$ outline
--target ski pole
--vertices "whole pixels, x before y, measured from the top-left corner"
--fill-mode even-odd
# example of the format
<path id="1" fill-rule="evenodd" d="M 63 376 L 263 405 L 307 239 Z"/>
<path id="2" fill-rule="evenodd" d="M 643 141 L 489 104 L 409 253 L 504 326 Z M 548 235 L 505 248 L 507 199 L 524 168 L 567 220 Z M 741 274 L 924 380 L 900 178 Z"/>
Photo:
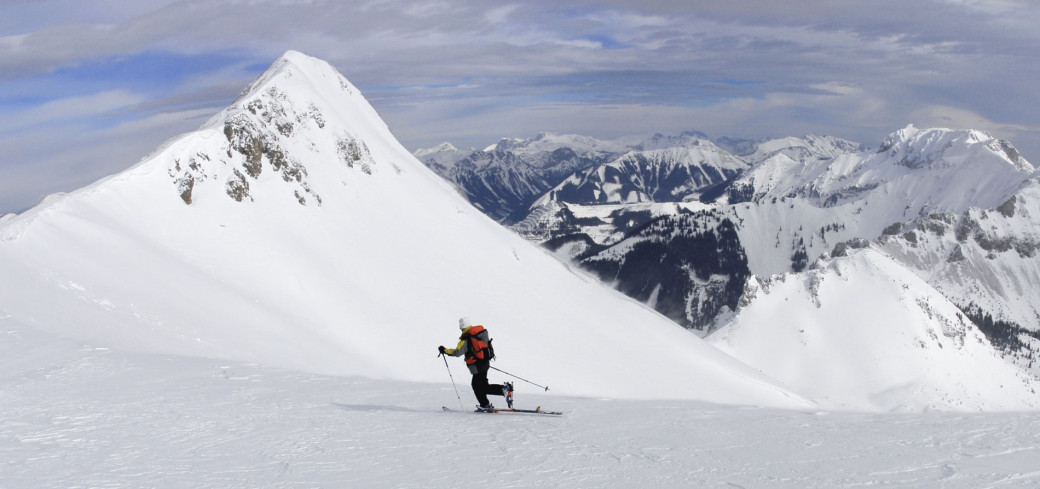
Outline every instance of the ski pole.
<path id="1" fill-rule="evenodd" d="M 446 368 L 447 369 L 454 389 L 456 393 L 457 398 L 460 404 L 460 410 L 465 410 L 459 394 L 450 369 L 447 362 L 446 356 L 442 352 L 439 356 L 443 357 Z"/>
<path id="2" fill-rule="evenodd" d="M 543 388 L 546 392 L 550 389 L 546 386 L 542 386 L 540 385 L 520 377 L 492 366 L 490 368 L 510 376 L 538 387 Z"/>

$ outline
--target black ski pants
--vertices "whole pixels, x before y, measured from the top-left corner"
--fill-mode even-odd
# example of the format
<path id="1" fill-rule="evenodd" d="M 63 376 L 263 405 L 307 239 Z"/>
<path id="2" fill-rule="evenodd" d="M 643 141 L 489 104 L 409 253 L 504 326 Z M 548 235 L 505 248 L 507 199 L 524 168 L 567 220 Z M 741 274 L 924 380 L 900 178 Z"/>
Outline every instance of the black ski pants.
<path id="1" fill-rule="evenodd" d="M 481 407 L 487 406 L 490 402 L 487 396 L 492 395 L 503 396 L 503 386 L 500 384 L 489 384 L 487 375 L 491 364 L 487 361 L 478 361 L 471 365 L 476 368 L 472 378 L 471 385 L 474 393 Z"/>

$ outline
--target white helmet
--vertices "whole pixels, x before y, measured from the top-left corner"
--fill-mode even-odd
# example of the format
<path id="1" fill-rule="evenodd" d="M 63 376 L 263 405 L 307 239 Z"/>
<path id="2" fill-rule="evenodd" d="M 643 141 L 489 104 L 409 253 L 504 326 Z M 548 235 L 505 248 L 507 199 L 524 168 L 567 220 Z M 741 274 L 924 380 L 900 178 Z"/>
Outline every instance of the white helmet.
<path id="1" fill-rule="evenodd" d="M 461 317 L 459 320 L 459 326 L 460 330 L 464 330 L 469 327 L 473 325 L 473 324 L 472 320 L 468 317 Z"/>

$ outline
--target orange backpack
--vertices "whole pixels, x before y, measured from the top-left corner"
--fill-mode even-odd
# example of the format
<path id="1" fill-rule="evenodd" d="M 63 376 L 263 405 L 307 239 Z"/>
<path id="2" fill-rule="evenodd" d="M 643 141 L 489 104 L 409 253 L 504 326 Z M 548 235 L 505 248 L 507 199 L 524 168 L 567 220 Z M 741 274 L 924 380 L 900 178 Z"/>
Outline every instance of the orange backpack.
<path id="1" fill-rule="evenodd" d="M 479 360 L 485 360 L 489 361 L 495 358 L 494 352 L 491 338 L 486 343 L 477 336 L 487 331 L 483 326 L 477 325 L 471 327 L 463 336 L 468 342 L 468 351 L 466 357 L 466 364 L 472 364 Z"/>

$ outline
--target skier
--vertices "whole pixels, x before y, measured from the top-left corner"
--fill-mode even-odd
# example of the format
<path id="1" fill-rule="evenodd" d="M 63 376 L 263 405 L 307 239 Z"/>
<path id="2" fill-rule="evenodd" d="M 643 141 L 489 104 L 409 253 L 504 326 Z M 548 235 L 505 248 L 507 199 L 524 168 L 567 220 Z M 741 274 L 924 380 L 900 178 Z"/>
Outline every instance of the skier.
<path id="1" fill-rule="evenodd" d="M 462 332 L 458 345 L 454 348 L 446 348 L 442 345 L 438 348 L 440 353 L 452 356 L 464 356 L 468 368 L 472 375 L 471 387 L 479 403 L 478 410 L 483 411 L 491 411 L 495 408 L 488 399 L 488 395 L 504 396 L 508 407 L 512 409 L 513 401 L 513 385 L 509 381 L 502 384 L 489 384 L 487 376 L 490 366 L 490 360 L 494 356 L 487 330 L 481 325 L 475 325 L 469 317 L 461 317 L 459 321 L 459 327 Z"/>

